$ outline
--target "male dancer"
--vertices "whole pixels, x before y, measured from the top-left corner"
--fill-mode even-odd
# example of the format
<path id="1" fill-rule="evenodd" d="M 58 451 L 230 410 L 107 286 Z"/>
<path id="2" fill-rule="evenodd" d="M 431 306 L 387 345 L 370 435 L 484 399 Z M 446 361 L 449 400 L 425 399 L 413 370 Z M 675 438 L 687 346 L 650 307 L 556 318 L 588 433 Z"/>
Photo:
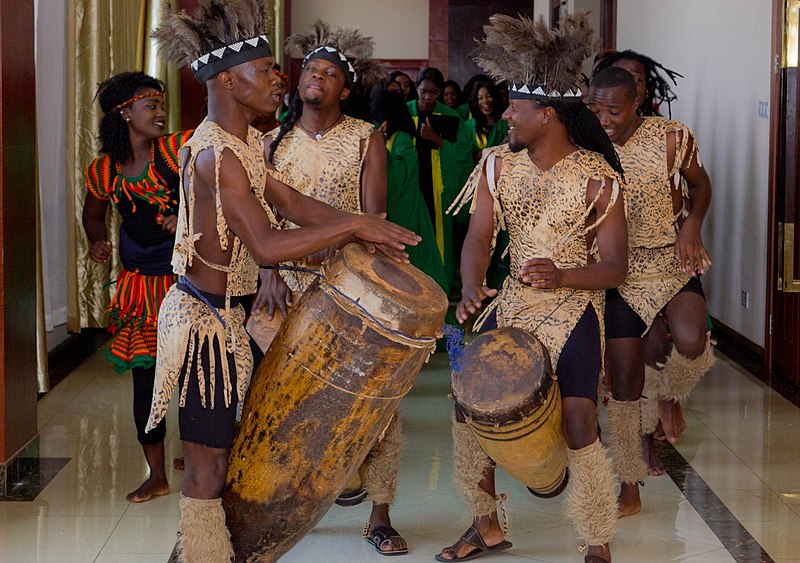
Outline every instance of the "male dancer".
<path id="1" fill-rule="evenodd" d="M 666 437 L 674 442 L 680 431 L 675 427 L 672 406 L 685 398 L 711 366 L 714 358 L 707 332 L 706 303 L 699 277 L 712 264 L 701 238 L 702 223 L 710 204 L 711 184 L 705 169 L 701 166 L 697 144 L 691 131 L 679 121 L 636 115 L 641 103 L 633 76 L 625 69 L 613 66 L 601 71 L 592 79 L 589 104 L 616 147 L 625 171 L 630 272 L 619 289 L 608 289 L 606 296 L 607 369 L 612 383 L 612 398 L 609 403 L 610 445 L 622 487 L 619 499 L 621 517 L 636 513 L 642 508 L 637 485 L 647 472 L 642 460 L 642 442 L 640 438 L 640 397 L 643 393 L 649 402 L 664 398 L 660 414 Z M 660 359 L 661 371 L 654 365 L 645 368 L 645 336 L 660 314 L 664 317 L 672 333 L 673 351 Z M 648 434 L 655 430 L 657 417 L 654 413 L 643 417 L 641 430 Z M 684 197 L 689 201 L 689 212 L 684 214 Z"/>
<path id="2" fill-rule="evenodd" d="M 291 102 L 288 115 L 281 128 L 266 137 L 268 158 L 295 189 L 345 212 L 385 213 L 387 196 L 386 152 L 381 133 L 370 123 L 344 115 L 341 107 L 357 83 L 368 90 L 377 80 L 389 78 L 380 66 L 370 57 L 374 42 L 356 31 L 331 27 L 318 20 L 309 35 L 295 34 L 287 40 L 287 48 L 304 59 L 297 92 Z M 374 507 L 364 536 L 379 553 L 397 555 L 408 551 L 405 541 L 391 525 L 388 510 L 396 495 L 397 475 L 401 450 L 401 425 L 396 414 L 381 439 L 372 449 L 367 459 L 364 488 Z M 282 318 L 294 300 L 310 286 L 314 279 L 312 274 L 292 270 L 280 272 L 267 269 L 262 271 L 262 285 L 255 307 L 268 305 L 267 317 L 271 320 L 277 307 Z M 331 249 L 321 255 L 288 264 L 294 267 L 316 267 Z M 340 50 L 340 38 L 347 32 L 347 48 Z M 280 323 L 276 320 L 272 325 L 276 331 Z M 295 224 L 287 223 L 286 228 L 294 228 Z"/>
<path id="3" fill-rule="evenodd" d="M 307 255 L 354 236 L 377 243 L 398 260 L 404 260 L 403 243 L 416 244 L 417 236 L 374 215 L 348 215 L 302 195 L 275 179 L 281 175 L 267 168 L 263 155 L 260 136 L 250 125 L 255 116 L 276 110 L 269 88 L 274 62 L 264 30 L 269 20 L 262 3 L 257 0 L 203 0 L 194 18 L 184 13 L 168 16 L 155 33 L 166 59 L 191 66 L 196 78 L 206 84 L 208 91 L 208 116 L 180 153 L 182 194 L 172 266 L 181 277 L 165 298 L 159 317 L 158 350 L 155 391 L 149 427 L 154 426 L 164 415 L 176 384 L 180 390 L 179 424 L 186 462 L 177 550 L 180 561 L 228 562 L 233 554 L 220 497 L 226 476 L 228 452 L 233 440 L 235 420 L 255 363 L 238 298 L 255 292 L 259 263 L 270 264 Z M 278 224 L 270 206 L 292 221 L 311 226 L 287 231 L 273 229 Z"/>
<path id="4" fill-rule="evenodd" d="M 550 31 L 544 21 L 498 15 L 491 17 L 476 62 L 496 79 L 509 81 L 510 105 L 503 116 L 509 123 L 509 145 L 492 148 L 474 173 L 465 198 L 475 193 L 469 229 L 462 256 L 463 296 L 455 312 L 460 323 L 479 310 L 483 300 L 496 292 L 484 286 L 496 221 L 508 228 L 512 273 L 484 314 L 485 326 L 515 326 L 532 331 L 547 348 L 556 373 L 561 394 L 571 482 L 566 512 L 588 549 L 585 561 L 611 561 L 610 543 L 616 524 L 617 510 L 611 466 L 597 437 L 596 401 L 602 354 L 601 328 L 603 291 L 624 281 L 627 265 L 627 240 L 623 204 L 618 182 L 622 169 L 611 144 L 596 119 L 583 104 L 579 84 L 581 63 L 590 53 L 592 31 L 583 13 L 563 19 L 558 30 Z M 474 517 L 473 524 L 458 541 L 435 557 L 440 561 L 456 561 L 511 547 L 499 525 L 496 511 L 493 462 L 485 455 L 457 410 L 454 426 L 454 477 Z M 597 252 L 592 260 L 587 257 L 596 243 Z"/>

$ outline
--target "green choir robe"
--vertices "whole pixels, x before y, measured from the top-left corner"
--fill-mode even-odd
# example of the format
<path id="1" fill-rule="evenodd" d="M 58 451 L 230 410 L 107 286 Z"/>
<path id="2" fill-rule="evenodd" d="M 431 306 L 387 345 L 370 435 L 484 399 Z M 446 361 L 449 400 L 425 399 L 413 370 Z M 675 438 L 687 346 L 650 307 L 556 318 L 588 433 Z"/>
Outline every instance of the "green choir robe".
<path id="1" fill-rule="evenodd" d="M 468 128 L 455 111 L 437 101 L 432 114 L 459 118 L 457 134 L 455 142 L 444 140 L 441 148 L 431 150 L 433 195 L 435 202 L 434 225 L 437 243 L 450 289 L 458 287 L 455 254 L 461 251 L 453 246 L 453 217 L 445 213 L 468 179 L 474 165 Z M 408 107 L 417 128 L 419 127 L 418 100 L 408 101 Z M 466 213 L 460 220 L 467 221 Z"/>
<path id="2" fill-rule="evenodd" d="M 442 260 L 439 254 L 434 229 L 431 223 L 429 214 L 419 189 L 419 177 L 418 158 L 414 143 L 414 139 L 405 132 L 400 131 L 394 133 L 387 143 L 388 156 L 387 161 L 388 185 L 387 200 L 387 219 L 413 231 L 422 237 L 422 241 L 416 246 L 407 246 L 406 250 L 412 264 L 432 278 L 449 294 L 449 287 Z"/>

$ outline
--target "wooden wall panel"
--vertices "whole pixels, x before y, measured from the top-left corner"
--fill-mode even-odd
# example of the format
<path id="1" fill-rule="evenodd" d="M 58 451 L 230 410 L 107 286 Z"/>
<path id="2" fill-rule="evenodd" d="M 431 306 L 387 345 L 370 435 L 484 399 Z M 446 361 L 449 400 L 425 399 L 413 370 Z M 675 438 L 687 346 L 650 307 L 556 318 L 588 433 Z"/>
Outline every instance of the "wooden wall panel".
<path id="1" fill-rule="evenodd" d="M 35 184 L 36 152 L 35 131 L 36 127 L 34 47 L 34 0 L 0 0 L 0 152 L 0 216 L 2 252 L 0 274 L 3 307 L 0 311 L 0 416 L 0 462 L 4 462 L 35 436 L 37 431 L 36 334 L 35 312 L 36 308 L 36 255 L 29 250 L 35 247 Z"/>

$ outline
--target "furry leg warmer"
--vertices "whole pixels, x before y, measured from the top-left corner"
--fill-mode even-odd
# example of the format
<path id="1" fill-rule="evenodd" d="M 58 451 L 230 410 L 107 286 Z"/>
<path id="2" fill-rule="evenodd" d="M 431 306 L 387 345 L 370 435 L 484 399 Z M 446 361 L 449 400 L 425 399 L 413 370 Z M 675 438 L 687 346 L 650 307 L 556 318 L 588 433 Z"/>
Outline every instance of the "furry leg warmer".
<path id="1" fill-rule="evenodd" d="M 210 499 L 198 499 L 185 496 L 181 494 L 180 505 L 181 517 L 180 521 L 177 548 L 178 561 L 182 563 L 230 563 L 234 557 L 230 534 L 226 524 L 225 515 L 220 498 Z"/>
<path id="2" fill-rule="evenodd" d="M 453 439 L 453 456 L 454 460 L 453 475 L 454 481 L 472 515 L 476 517 L 487 516 L 496 511 L 495 498 L 477 485 L 483 478 L 483 470 L 493 467 L 493 463 L 483 450 L 467 424 L 458 422 L 454 420 L 452 433 Z"/>
<path id="3" fill-rule="evenodd" d="M 703 351 L 696 359 L 691 359 L 678 353 L 674 346 L 667 360 L 664 370 L 666 387 L 665 398 L 677 401 L 684 401 L 700 380 L 713 366 L 715 359 L 710 337 L 708 337 Z"/>
<path id="4" fill-rule="evenodd" d="M 655 369 L 649 366 L 645 366 L 645 376 L 644 385 L 640 402 L 641 420 L 641 430 L 643 434 L 652 434 L 657 428 L 659 417 L 658 403 L 665 395 L 665 382 L 663 370 Z"/>
<path id="5" fill-rule="evenodd" d="M 642 453 L 640 411 L 640 401 L 618 401 L 612 398 L 608 404 L 608 414 L 610 426 L 610 434 L 608 443 L 612 456 L 615 471 L 621 482 L 626 483 L 635 483 L 643 480 L 647 474 L 647 468 L 643 460 Z"/>
<path id="6" fill-rule="evenodd" d="M 589 545 L 603 545 L 610 542 L 616 529 L 618 507 L 611 465 L 605 454 L 605 450 L 597 439 L 594 443 L 581 449 L 568 451 L 570 475 L 570 485 L 566 500 L 566 515 L 571 521 L 579 536 Z"/>
<path id="7" fill-rule="evenodd" d="M 395 414 L 380 441 L 372 448 L 367 458 L 367 467 L 364 480 L 369 499 L 378 504 L 391 504 L 395 499 L 397 487 L 397 477 L 403 442 L 401 425 L 399 415 Z"/>

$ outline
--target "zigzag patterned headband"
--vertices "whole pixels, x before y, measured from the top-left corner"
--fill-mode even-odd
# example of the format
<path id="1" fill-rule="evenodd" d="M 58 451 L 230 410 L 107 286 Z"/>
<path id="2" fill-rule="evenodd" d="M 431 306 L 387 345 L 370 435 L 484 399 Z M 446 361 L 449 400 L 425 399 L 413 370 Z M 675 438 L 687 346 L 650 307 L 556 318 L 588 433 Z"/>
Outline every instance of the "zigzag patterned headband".
<path id="1" fill-rule="evenodd" d="M 198 81 L 205 82 L 224 70 L 243 63 L 258 59 L 273 56 L 266 34 L 255 37 L 223 46 L 199 57 L 192 62 L 190 66 Z"/>
<path id="2" fill-rule="evenodd" d="M 302 68 L 305 68 L 306 64 L 313 59 L 321 58 L 338 66 L 344 72 L 347 86 L 352 87 L 357 81 L 358 76 L 354 67 L 347 57 L 335 48 L 328 46 L 320 46 L 308 54 L 305 58 L 303 62 Z"/>
<path id="3" fill-rule="evenodd" d="M 533 84 L 517 83 L 509 83 L 509 99 L 522 99 L 547 100 L 578 101 L 582 100 L 582 92 L 580 88 L 570 89 L 563 93 L 554 90 L 546 91 L 548 86 L 541 84 L 537 85 Z"/>

